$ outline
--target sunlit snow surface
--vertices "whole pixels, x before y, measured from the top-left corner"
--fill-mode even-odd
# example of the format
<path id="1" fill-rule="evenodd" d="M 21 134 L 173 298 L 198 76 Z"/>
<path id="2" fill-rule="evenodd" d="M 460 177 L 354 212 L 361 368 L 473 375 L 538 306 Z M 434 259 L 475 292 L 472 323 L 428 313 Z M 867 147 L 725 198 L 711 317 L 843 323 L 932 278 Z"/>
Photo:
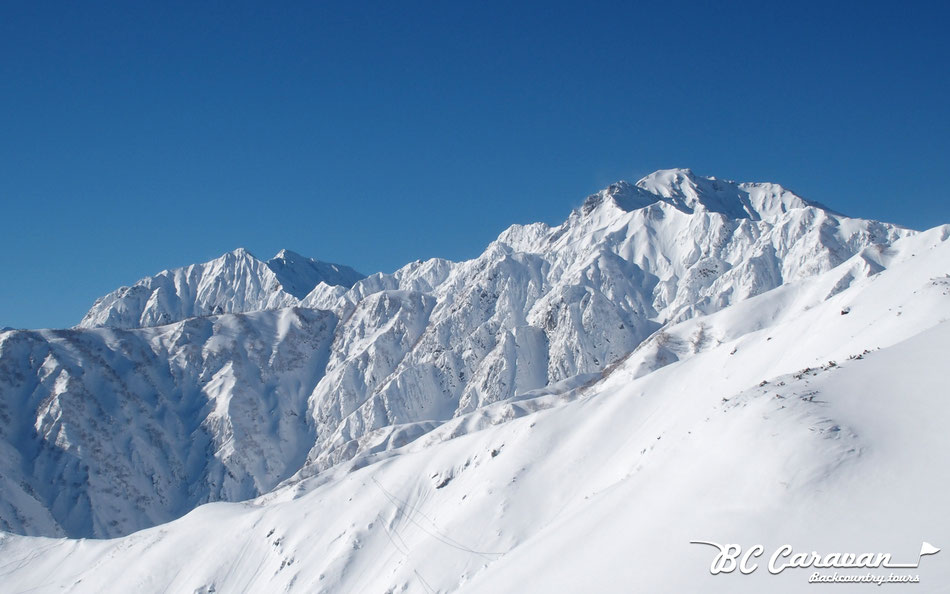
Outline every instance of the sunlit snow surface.
<path id="1" fill-rule="evenodd" d="M 167 520 L 203 501 L 261 496 L 244 503 L 209 503 L 178 519 L 113 540 L 78 540 L 4 535 L 0 545 L 0 583 L 6 591 L 551 592 L 866 590 L 875 586 L 808 585 L 809 569 L 710 576 L 713 550 L 690 539 L 833 552 L 891 552 L 897 560 L 913 561 L 922 540 L 943 547 L 950 542 L 950 517 L 944 512 L 950 478 L 946 357 L 950 344 L 950 226 L 915 234 L 873 223 L 839 218 L 834 230 L 812 228 L 815 218 L 838 217 L 774 191 L 765 216 L 724 199 L 702 206 L 684 190 L 668 202 L 638 203 L 638 193 L 580 210 L 562 228 L 520 227 L 507 231 L 480 259 L 460 264 L 432 261 L 359 282 L 325 312 L 299 308 L 201 319 L 150 329 L 0 334 L 4 397 L 0 512 L 15 533 L 83 532 L 82 520 L 108 535 L 110 519 L 124 518 L 118 533 Z M 761 249 L 726 258 L 744 223 L 777 216 L 761 246 L 790 241 L 777 264 Z M 950 565 L 945 551 L 921 560 L 919 591 L 938 592 L 950 584 Z M 92 512 L 55 510 L 56 493 L 39 491 L 48 477 L 63 477 L 63 492 L 87 494 Z M 462 361 L 467 376 L 441 401 L 427 391 L 448 372 L 437 361 Z M 696 248 L 696 225 L 732 225 L 731 231 Z M 724 266 L 705 277 L 694 270 L 706 250 Z M 768 282 L 756 269 L 778 271 L 779 284 L 756 288 L 740 279 Z M 568 304 L 553 327 L 547 327 L 552 302 Z M 47 434 L 45 447 L 32 446 L 31 429 Z M 608 334 L 613 312 L 628 333 Z M 477 308 L 480 294 L 494 290 L 489 309 Z M 604 355 L 607 338 L 629 346 Z M 509 383 L 509 390 L 480 389 L 478 384 Z M 584 298 L 606 304 L 585 314 Z M 632 310 L 649 310 L 638 330 Z M 127 489 L 154 501 L 128 500 Z M 672 227 L 650 223 L 659 213 Z M 597 355 L 599 366 L 576 361 Z"/>

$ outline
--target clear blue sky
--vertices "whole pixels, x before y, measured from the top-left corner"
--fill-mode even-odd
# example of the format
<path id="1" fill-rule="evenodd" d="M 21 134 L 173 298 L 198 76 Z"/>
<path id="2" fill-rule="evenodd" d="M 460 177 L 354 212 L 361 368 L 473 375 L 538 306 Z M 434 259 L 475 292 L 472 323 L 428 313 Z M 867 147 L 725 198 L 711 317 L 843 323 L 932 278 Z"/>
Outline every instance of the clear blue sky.
<path id="1" fill-rule="evenodd" d="M 455 3 L 30 2 L 10 1 L 0 11 L 0 327 L 60 327 L 75 324 L 97 296 L 160 270 L 209 259 L 240 246 L 265 259 L 284 247 L 318 258 L 352 265 L 363 272 L 390 271 L 417 257 L 470 258 L 512 222 L 559 222 L 588 194 L 618 179 L 632 180 L 659 168 L 690 167 L 699 174 L 749 181 L 774 181 L 848 214 L 923 228 L 950 221 L 949 9 L 942 3 L 756 3 Z"/>

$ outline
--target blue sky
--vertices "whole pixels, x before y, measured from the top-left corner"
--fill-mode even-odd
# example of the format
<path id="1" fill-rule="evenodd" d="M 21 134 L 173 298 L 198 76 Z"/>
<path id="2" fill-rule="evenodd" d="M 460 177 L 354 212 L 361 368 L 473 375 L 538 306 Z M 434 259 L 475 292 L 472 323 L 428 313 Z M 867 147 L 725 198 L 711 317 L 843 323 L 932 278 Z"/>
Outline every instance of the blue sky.
<path id="1" fill-rule="evenodd" d="M 97 296 L 165 268 L 203 261 L 240 246 L 265 259 L 284 247 L 321 259 L 349 264 L 366 273 L 392 270 L 413 259 L 434 257 L 473 258 L 509 223 L 536 221 L 559 222 L 588 194 L 618 179 L 634 180 L 658 168 L 690 167 L 699 174 L 749 181 L 774 181 L 848 214 L 923 228 L 950 221 L 947 178 L 950 162 L 948 8 L 938 3 L 820 3 L 765 7 L 758 3 L 424 3 L 408 1 L 369 3 L 48 3 L 6 2 L 0 17 L 0 327 L 60 327 L 75 324 Z"/>

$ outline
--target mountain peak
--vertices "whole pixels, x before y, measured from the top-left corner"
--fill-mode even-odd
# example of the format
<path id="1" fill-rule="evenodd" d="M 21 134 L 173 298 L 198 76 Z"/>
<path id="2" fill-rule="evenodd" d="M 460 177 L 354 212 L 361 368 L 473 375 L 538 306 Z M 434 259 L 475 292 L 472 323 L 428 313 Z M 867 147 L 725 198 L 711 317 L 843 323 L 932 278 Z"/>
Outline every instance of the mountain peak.
<path id="1" fill-rule="evenodd" d="M 805 200 L 777 184 L 767 183 L 738 183 L 734 181 L 696 175 L 689 167 L 658 170 L 642 178 L 635 184 L 619 181 L 588 197 L 580 209 L 585 216 L 607 203 L 628 212 L 662 202 L 686 213 L 703 212 L 718 213 L 733 219 L 751 219 L 755 220 L 772 219 L 792 209 L 815 207 L 827 210 L 819 204 Z"/>
<path id="2" fill-rule="evenodd" d="M 154 276 L 141 279 L 134 286 L 121 288 L 99 299 L 80 322 L 79 327 L 104 326 L 130 328 L 162 325 L 197 316 L 250 312 L 296 305 L 321 282 L 348 288 L 365 276 L 348 267 L 317 261 L 284 249 L 268 262 L 261 261 L 242 246 L 210 261 L 164 271 Z"/>
<path id="3" fill-rule="evenodd" d="M 587 197 L 581 207 L 581 214 L 586 216 L 603 204 L 613 205 L 627 212 L 648 206 L 660 200 L 660 196 L 646 191 L 624 180 L 619 180 L 601 191 Z"/>
<path id="4" fill-rule="evenodd" d="M 750 204 L 748 192 L 742 190 L 735 182 L 709 177 L 698 176 L 688 168 L 673 169 L 659 170 L 639 180 L 635 186 L 665 199 L 680 210 L 691 212 L 702 210 L 719 213 L 735 219 L 750 218 L 757 219 L 762 217 Z"/>
<path id="5" fill-rule="evenodd" d="M 239 247 L 226 253 L 221 258 L 226 258 L 230 256 L 241 259 L 249 258 L 254 258 L 254 256 L 246 249 L 242 247 Z"/>
<path id="6" fill-rule="evenodd" d="M 310 258 L 305 257 L 300 254 L 288 249 L 284 248 L 279 251 L 271 260 L 284 260 L 288 261 L 303 260 L 309 260 Z"/>
<path id="7" fill-rule="evenodd" d="M 284 290 L 298 299 L 302 299 L 313 290 L 315 286 L 321 282 L 331 285 L 338 285 L 348 288 L 365 276 L 349 267 L 337 264 L 324 262 L 304 256 L 287 249 L 283 249 L 265 264 L 274 272 Z"/>
<path id="8" fill-rule="evenodd" d="M 658 170 L 640 179 L 636 184 L 636 186 L 660 196 L 671 198 L 680 191 L 685 186 L 691 186 L 695 187 L 700 184 L 700 179 L 714 180 L 716 178 L 701 178 L 688 168 L 671 168 Z"/>

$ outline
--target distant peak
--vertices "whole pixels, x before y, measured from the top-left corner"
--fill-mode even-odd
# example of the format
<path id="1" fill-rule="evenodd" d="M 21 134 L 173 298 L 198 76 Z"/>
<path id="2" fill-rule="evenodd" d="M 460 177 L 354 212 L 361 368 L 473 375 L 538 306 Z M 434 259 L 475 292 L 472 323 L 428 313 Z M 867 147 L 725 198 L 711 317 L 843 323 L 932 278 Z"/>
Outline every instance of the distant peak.
<path id="1" fill-rule="evenodd" d="M 586 216 L 605 205 L 629 212 L 661 202 L 687 213 L 699 212 L 715 212 L 734 219 L 758 219 L 778 216 L 790 209 L 812 206 L 825 209 L 820 205 L 806 200 L 776 184 L 750 183 L 737 183 L 733 181 L 697 175 L 689 167 L 658 170 L 640 179 L 635 185 L 624 181 L 614 183 L 599 192 L 588 197 L 579 212 Z"/>
<path id="2" fill-rule="evenodd" d="M 280 250 L 271 260 L 285 260 L 289 261 L 302 260 L 310 260 L 310 258 L 305 257 L 300 254 L 293 251 L 285 248 Z"/>
<path id="3" fill-rule="evenodd" d="M 638 185 L 645 180 L 656 179 L 666 179 L 678 177 L 683 178 L 695 178 L 696 175 L 691 168 L 670 168 L 657 170 L 643 177 L 637 184 Z"/>
<path id="4" fill-rule="evenodd" d="M 322 282 L 330 286 L 341 286 L 348 288 L 365 276 L 346 266 L 321 261 L 299 254 L 288 249 L 282 249 L 273 258 L 266 262 L 266 266 L 271 269 L 277 277 L 278 281 L 286 292 L 299 299 L 306 297 L 318 284 Z"/>
<path id="5" fill-rule="evenodd" d="M 684 186 L 695 188 L 704 181 L 719 181 L 714 178 L 702 178 L 698 176 L 689 168 L 674 168 L 658 170 L 642 178 L 636 183 L 637 187 L 667 198 L 677 195 L 682 195 Z"/>
<path id="6" fill-rule="evenodd" d="M 249 251 L 242 247 L 239 247 L 225 254 L 225 256 L 234 256 L 239 258 L 254 257 Z"/>
<path id="7" fill-rule="evenodd" d="M 635 190 L 634 186 L 625 180 L 620 180 L 609 185 L 604 191 L 609 195 L 618 195 L 630 192 Z"/>

